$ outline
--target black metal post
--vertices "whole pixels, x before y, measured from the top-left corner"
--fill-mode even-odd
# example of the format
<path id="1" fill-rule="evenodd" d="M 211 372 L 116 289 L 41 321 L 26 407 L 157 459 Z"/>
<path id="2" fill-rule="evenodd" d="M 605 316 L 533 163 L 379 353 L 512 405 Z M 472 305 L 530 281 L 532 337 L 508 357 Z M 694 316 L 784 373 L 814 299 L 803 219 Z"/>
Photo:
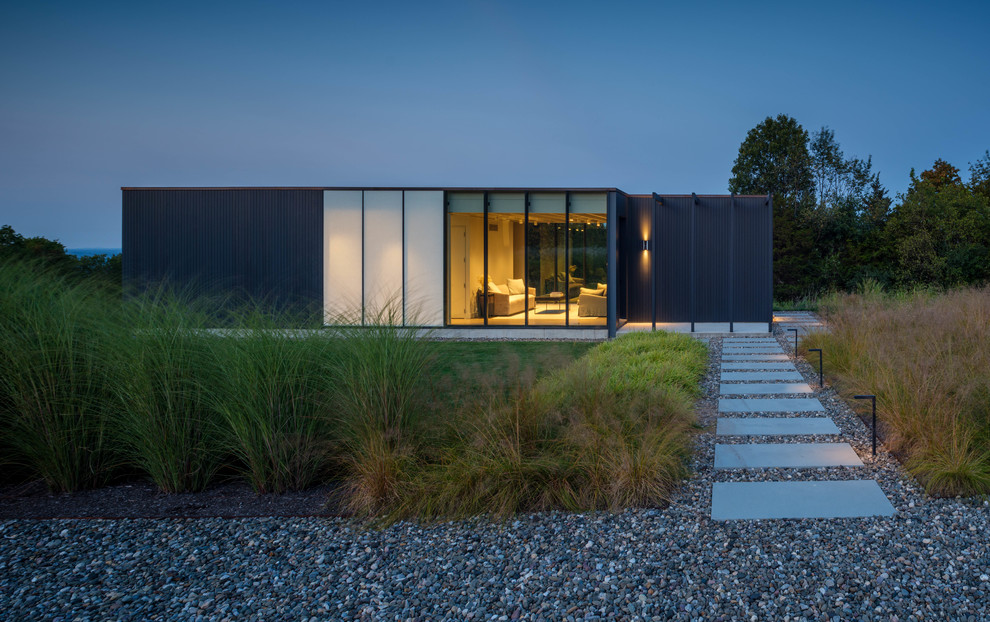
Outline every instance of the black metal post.
<path id="1" fill-rule="evenodd" d="M 877 438 L 876 429 L 877 425 L 876 412 L 876 395 L 855 395 L 854 399 L 870 399 L 872 403 L 872 453 L 874 457 L 876 456 L 877 442 Z"/>
<path id="2" fill-rule="evenodd" d="M 811 352 L 819 352 L 819 380 L 820 388 L 823 388 L 823 356 L 821 348 L 813 348 L 808 350 Z"/>
<path id="3" fill-rule="evenodd" d="M 728 272 L 729 290 L 729 305 L 730 333 L 734 333 L 735 290 L 734 281 L 735 283 L 733 266 L 735 266 L 735 246 L 734 242 L 735 234 L 735 194 L 732 193 L 730 201 L 730 208 L 729 212 L 730 220 L 729 249 L 729 268 Z"/>
<path id="4" fill-rule="evenodd" d="M 488 194 L 486 191 L 483 195 L 483 230 L 484 234 L 483 241 L 483 269 L 484 273 L 483 278 L 484 286 L 483 303 L 484 307 L 483 316 L 483 323 L 487 328 L 489 321 L 489 293 L 488 284 L 489 280 L 488 269 L 488 260 L 489 234 L 488 230 L 489 214 L 489 199 Z"/>
<path id="5" fill-rule="evenodd" d="M 794 344 L 795 356 L 797 355 L 798 345 L 798 330 L 795 328 L 790 328 L 786 329 L 786 330 L 795 332 L 794 333 Z"/>
<path id="6" fill-rule="evenodd" d="M 529 327 L 529 284 L 530 280 L 529 263 L 529 240 L 530 224 L 529 220 L 530 202 L 530 196 L 527 191 L 524 195 L 524 210 L 523 233 L 524 267 L 524 325 Z M 534 302 L 534 312 L 535 310 L 535 300 Z M 539 278 L 536 283 L 539 284 Z"/>

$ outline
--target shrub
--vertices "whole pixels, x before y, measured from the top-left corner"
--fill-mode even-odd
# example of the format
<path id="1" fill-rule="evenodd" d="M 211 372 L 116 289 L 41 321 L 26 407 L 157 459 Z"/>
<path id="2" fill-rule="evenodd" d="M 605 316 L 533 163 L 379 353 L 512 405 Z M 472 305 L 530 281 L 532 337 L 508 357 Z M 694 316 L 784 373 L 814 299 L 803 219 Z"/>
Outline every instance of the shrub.
<path id="1" fill-rule="evenodd" d="M 200 371 L 207 391 L 206 399 L 225 427 L 230 451 L 238 460 L 239 469 L 258 493 L 276 493 L 304 488 L 318 481 L 329 467 L 330 445 L 328 399 L 324 392 L 327 388 L 321 378 L 330 350 L 330 342 L 322 335 L 304 335 L 280 328 L 284 324 L 275 312 L 257 308 L 243 311 L 238 316 L 237 324 L 240 328 L 205 338 L 209 354 L 208 367 Z"/>
<path id="2" fill-rule="evenodd" d="M 129 463 L 147 475 L 164 493 L 202 491 L 212 480 L 222 461 L 223 428 L 210 411 L 206 370 L 212 367 L 202 330 L 208 325 L 207 315 L 198 312 L 181 296 L 159 289 L 127 303 L 126 323 L 115 340 L 117 357 L 112 389 L 117 401 L 110 427 Z"/>
<path id="3" fill-rule="evenodd" d="M 432 344 L 421 337 L 418 329 L 401 327 L 401 299 L 394 298 L 377 313 L 366 319 L 369 325 L 362 327 L 343 327 L 334 329 L 336 348 L 332 365 L 326 368 L 326 378 L 332 387 L 334 409 L 341 436 L 339 453 L 348 477 L 349 505 L 352 511 L 363 514 L 373 513 L 394 504 L 404 486 L 415 455 L 419 454 L 428 426 L 424 420 L 435 414 L 429 408 L 431 393 L 429 372 L 435 356 Z"/>
<path id="4" fill-rule="evenodd" d="M 698 382 L 705 371 L 705 346 L 687 336 L 639 333 L 599 345 L 578 361 L 535 382 L 525 382 L 508 392 L 496 386 L 453 424 L 459 427 L 459 441 L 448 447 L 438 462 L 424 466 L 399 512 L 427 518 L 454 517 L 484 513 L 503 518 L 518 512 L 554 509 L 577 510 L 610 509 L 664 504 L 673 486 L 687 473 L 693 400 L 698 396 Z"/>
<path id="5" fill-rule="evenodd" d="M 71 491 L 101 484 L 109 477 L 113 461 L 106 435 L 107 411 L 107 359 L 115 354 L 107 348 L 105 336 L 119 319 L 115 304 L 93 284 L 68 284 L 64 278 L 30 264 L 11 262 L 0 265 L 0 326 L 0 407 L 8 461 L 23 466 L 31 476 L 41 478 L 52 491 Z"/>

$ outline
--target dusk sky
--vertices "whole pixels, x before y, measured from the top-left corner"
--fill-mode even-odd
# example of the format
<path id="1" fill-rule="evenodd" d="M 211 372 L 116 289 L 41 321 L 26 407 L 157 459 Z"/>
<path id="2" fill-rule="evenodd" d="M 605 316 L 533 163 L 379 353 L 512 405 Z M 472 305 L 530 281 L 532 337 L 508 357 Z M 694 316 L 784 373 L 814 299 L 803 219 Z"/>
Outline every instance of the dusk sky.
<path id="1" fill-rule="evenodd" d="M 964 171 L 990 147 L 990 2 L 941 3 L 487 2 L 183 3 L 5 3 L 0 14 L 0 221 L 25 235 L 56 238 L 69 247 L 119 247 L 121 226 L 120 186 L 613 186 L 629 192 L 725 193 L 733 161 L 746 132 L 769 115 L 790 114 L 810 131 L 829 125 L 847 155 L 870 156 L 892 196 L 907 189 L 909 169 L 924 170 L 940 156 Z"/>

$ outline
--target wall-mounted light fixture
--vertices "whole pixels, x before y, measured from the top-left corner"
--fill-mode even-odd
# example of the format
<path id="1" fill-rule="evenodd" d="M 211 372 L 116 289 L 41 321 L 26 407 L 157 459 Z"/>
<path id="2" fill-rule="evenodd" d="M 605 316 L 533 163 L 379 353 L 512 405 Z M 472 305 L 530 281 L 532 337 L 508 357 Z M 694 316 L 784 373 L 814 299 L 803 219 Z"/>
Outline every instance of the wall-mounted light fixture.
<path id="1" fill-rule="evenodd" d="M 645 251 L 650 251 L 651 249 L 651 244 L 650 240 L 643 240 L 642 243 L 642 250 Z"/>

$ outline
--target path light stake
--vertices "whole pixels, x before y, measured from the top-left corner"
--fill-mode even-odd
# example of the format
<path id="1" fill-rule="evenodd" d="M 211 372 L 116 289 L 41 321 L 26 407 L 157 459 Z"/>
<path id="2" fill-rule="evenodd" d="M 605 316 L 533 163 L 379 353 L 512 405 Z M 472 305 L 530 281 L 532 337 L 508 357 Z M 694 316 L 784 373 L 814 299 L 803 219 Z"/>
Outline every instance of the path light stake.
<path id="1" fill-rule="evenodd" d="M 795 332 L 794 333 L 794 342 L 795 356 L 797 355 L 798 345 L 798 330 L 795 328 L 790 328 L 786 329 L 786 330 Z"/>
<path id="2" fill-rule="evenodd" d="M 855 395 L 854 399 L 871 399 L 872 403 L 872 448 L 873 456 L 876 456 L 877 441 L 876 430 L 876 395 Z"/>
<path id="3" fill-rule="evenodd" d="M 821 348 L 813 348 L 808 350 L 811 352 L 819 352 L 819 380 L 820 388 L 823 388 L 823 356 Z"/>

